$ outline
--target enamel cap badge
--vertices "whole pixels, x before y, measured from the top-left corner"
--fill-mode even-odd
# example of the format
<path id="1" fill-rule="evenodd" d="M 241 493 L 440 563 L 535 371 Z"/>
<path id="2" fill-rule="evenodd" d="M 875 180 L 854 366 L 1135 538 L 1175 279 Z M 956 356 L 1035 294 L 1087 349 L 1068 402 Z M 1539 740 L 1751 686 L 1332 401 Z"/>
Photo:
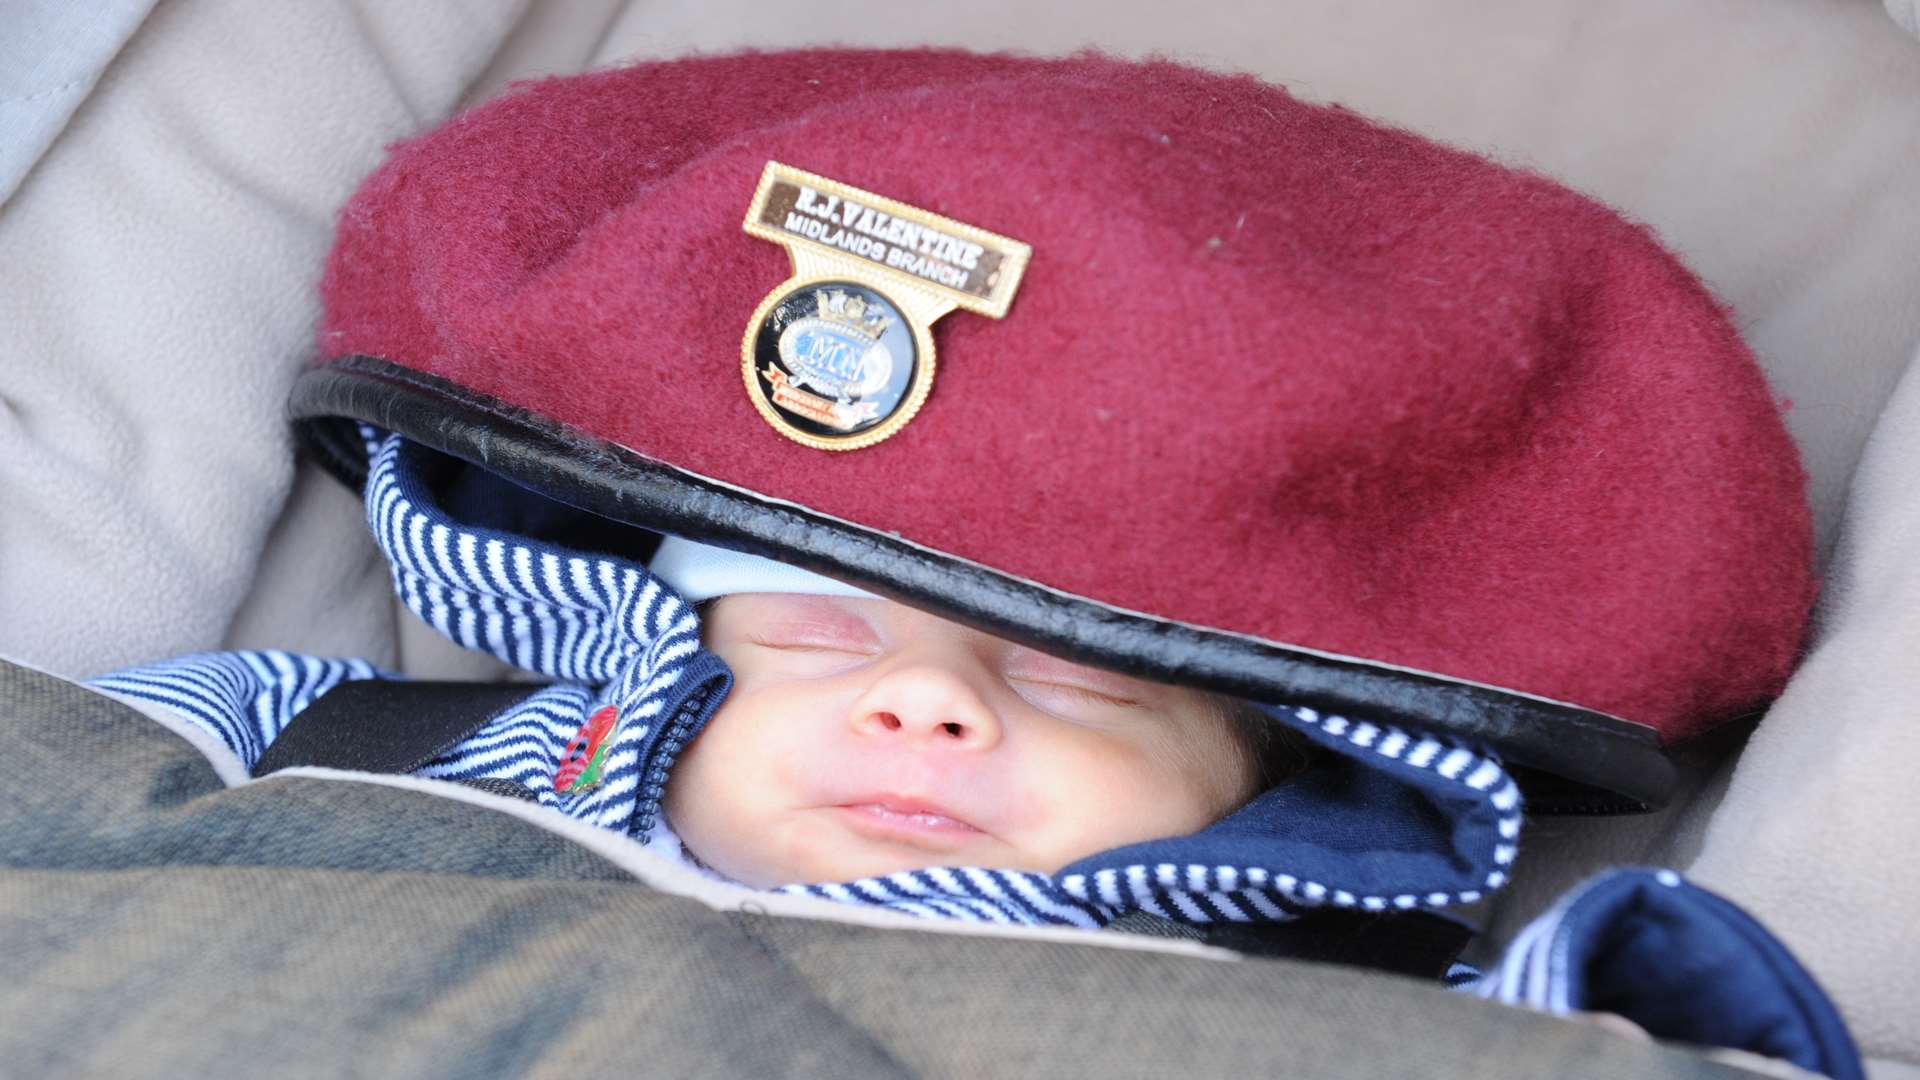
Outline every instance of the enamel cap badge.
<path id="1" fill-rule="evenodd" d="M 1006 314 L 1031 252 L 1026 244 L 776 162 L 767 163 L 743 224 L 746 233 L 782 244 L 789 252 L 794 273 L 757 305 L 742 342 L 743 378 L 755 409 L 782 435 L 818 450 L 853 450 L 873 445 L 900 431 L 922 407 L 931 389 L 935 361 L 930 325 L 956 307 L 998 319 Z"/>

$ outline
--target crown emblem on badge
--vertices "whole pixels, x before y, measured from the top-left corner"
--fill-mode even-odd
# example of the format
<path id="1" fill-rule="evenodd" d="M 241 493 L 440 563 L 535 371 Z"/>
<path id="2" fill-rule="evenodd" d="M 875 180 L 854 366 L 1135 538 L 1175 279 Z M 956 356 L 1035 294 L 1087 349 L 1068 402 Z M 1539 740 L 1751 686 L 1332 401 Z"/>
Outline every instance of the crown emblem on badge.
<path id="1" fill-rule="evenodd" d="M 817 318 L 876 341 L 883 335 L 893 320 L 875 306 L 871 306 L 859 295 L 851 295 L 840 289 L 815 291 L 817 303 Z"/>

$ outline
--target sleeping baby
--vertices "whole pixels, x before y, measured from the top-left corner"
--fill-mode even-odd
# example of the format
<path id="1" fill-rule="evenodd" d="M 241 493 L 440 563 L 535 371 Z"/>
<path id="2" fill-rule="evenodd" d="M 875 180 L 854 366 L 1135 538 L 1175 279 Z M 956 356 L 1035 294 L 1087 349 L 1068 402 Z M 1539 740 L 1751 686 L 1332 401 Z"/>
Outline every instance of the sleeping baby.
<path id="1" fill-rule="evenodd" d="M 733 671 L 732 690 L 684 752 L 663 804 L 668 822 L 699 861 L 735 880 L 757 886 L 856 879 L 931 866 L 1004 868 L 1048 875 L 1096 851 L 1200 831 L 1292 773 L 1304 758 L 1304 740 L 1267 722 L 1265 713 L 1229 698 L 1068 662 L 887 600 L 858 596 L 834 581 L 755 557 L 670 538 L 652 561 L 656 572 L 703 599 L 729 584 L 755 591 L 716 596 L 704 605 L 702 641 Z"/>

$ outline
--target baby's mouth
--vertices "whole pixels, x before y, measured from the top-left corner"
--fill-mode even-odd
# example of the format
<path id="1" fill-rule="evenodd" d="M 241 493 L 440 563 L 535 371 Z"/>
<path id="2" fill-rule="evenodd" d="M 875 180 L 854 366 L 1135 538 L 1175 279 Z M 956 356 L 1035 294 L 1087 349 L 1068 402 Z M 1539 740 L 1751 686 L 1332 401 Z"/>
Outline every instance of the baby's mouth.
<path id="1" fill-rule="evenodd" d="M 944 808 L 918 800 L 876 796 L 833 805 L 829 808 L 850 828 L 868 837 L 936 850 L 951 850 L 990 834 Z"/>

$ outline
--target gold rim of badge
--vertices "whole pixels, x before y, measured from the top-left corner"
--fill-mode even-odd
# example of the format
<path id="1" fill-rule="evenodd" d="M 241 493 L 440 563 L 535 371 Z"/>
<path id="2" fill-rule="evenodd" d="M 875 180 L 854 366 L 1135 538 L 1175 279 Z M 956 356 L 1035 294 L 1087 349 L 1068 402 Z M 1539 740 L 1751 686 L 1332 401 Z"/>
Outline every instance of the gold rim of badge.
<path id="1" fill-rule="evenodd" d="M 877 283 L 857 279 L 850 273 L 790 277 L 760 302 L 750 318 L 742 344 L 742 373 L 752 405 L 775 430 L 786 437 L 816 450 L 847 451 L 871 446 L 895 434 L 919 412 L 930 393 L 936 364 L 935 348 L 929 328 L 916 319 L 906 320 L 913 339 L 915 371 L 904 394 L 881 423 L 844 436 L 828 436 L 811 433 L 791 424 L 762 388 L 762 370 L 756 365 L 764 320 L 777 308 L 805 289 L 853 283 L 892 299 Z"/>
<path id="2" fill-rule="evenodd" d="M 747 233 L 785 246 L 794 272 L 759 303 L 749 320 L 742 341 L 742 377 L 753 408 L 782 436 L 817 450 L 848 451 L 871 446 L 896 434 L 920 412 L 931 392 L 936 363 L 931 324 L 957 307 L 998 319 L 1005 316 L 1032 250 L 1023 243 L 777 162 L 767 163 L 742 226 Z M 911 374 L 899 379 L 900 359 L 882 338 L 897 321 L 912 343 Z M 798 316 L 788 305 L 810 299 L 817 310 Z M 786 325 L 769 339 L 768 322 L 776 318 Z"/>

